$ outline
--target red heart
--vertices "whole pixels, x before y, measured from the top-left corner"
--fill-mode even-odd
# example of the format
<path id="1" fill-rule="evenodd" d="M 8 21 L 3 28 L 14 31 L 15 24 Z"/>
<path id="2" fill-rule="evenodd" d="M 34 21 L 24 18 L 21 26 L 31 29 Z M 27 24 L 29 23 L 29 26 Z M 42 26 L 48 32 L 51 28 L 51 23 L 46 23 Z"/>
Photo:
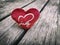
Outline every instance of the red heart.
<path id="1" fill-rule="evenodd" d="M 20 8 L 16 8 L 18 9 L 13 10 L 11 14 L 11 16 L 19 25 L 20 26 L 24 29 L 26 29 L 26 30 L 32 27 L 35 22 L 36 22 L 39 17 L 40 14 L 38 10 L 34 8 L 29 9 L 28 11 L 24 11 L 24 10 Z"/>

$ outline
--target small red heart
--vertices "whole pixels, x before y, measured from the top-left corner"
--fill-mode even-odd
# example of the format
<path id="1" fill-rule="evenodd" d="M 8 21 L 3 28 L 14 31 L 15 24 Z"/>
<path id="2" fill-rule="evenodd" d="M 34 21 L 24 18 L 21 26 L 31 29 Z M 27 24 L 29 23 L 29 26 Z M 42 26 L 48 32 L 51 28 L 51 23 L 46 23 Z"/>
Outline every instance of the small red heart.
<path id="1" fill-rule="evenodd" d="M 26 30 L 32 27 L 35 22 L 36 22 L 39 17 L 40 14 L 38 10 L 34 8 L 29 9 L 28 11 L 24 11 L 24 10 L 20 8 L 16 8 L 18 9 L 13 10 L 11 14 L 11 16 L 19 25 L 20 26 L 24 29 Z"/>

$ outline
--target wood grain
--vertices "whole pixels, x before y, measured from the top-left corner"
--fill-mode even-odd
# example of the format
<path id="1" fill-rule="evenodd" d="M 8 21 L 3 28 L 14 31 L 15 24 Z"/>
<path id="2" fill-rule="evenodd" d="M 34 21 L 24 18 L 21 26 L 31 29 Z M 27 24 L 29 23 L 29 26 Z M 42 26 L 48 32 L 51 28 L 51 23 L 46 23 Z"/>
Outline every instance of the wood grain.
<path id="1" fill-rule="evenodd" d="M 56 37 L 56 45 L 60 45 L 60 0 L 59 1 L 58 10 L 57 21 L 57 31 L 56 34 L 57 32 Z"/>
<path id="2" fill-rule="evenodd" d="M 15 21 L 12 20 L 10 16 L 9 17 L 0 22 L 0 28 L 1 26 L 0 31 L 0 44 L 3 45 L 15 45 L 21 40 L 25 33 L 25 31 L 19 27 L 18 26 L 15 22 Z M 28 7 L 30 8 L 32 8 L 28 6 L 26 9 L 25 7 L 25 11 Z M 42 5 L 41 6 L 42 8 Z M 36 7 L 37 7 L 37 6 L 36 5 Z M 3 44 L 3 42 L 4 42 L 4 43 Z"/>
<path id="3" fill-rule="evenodd" d="M 7 28 L 8 29 L 16 22 L 12 20 L 11 16 L 9 16 L 9 17 L 0 22 L 0 38 L 2 33 L 3 34 L 6 30 L 7 32 Z"/>
<path id="4" fill-rule="evenodd" d="M 59 34 L 60 34 L 60 14 L 58 14 L 58 8 L 59 6 L 57 6 L 58 5 L 58 2 L 59 0 L 54 0 L 52 1 L 52 0 L 50 0 L 49 4 L 45 8 L 42 13 L 40 14 L 41 16 L 39 18 L 36 23 L 34 24 L 34 26 L 32 26 L 32 28 L 27 31 L 27 33 L 15 23 L 15 21 L 12 20 L 10 16 L 2 21 L 0 22 L 0 45 L 17 45 L 18 44 L 18 45 L 60 45 L 60 35 Z M 40 1 L 40 0 L 38 0 L 30 5 L 24 8 L 26 10 L 33 7 L 33 8 L 35 7 L 35 8 L 37 8 L 38 10 L 40 10 L 44 4 L 45 2 L 45 0 L 42 0 Z M 11 9 L 13 9 L 12 7 Z M 10 11 L 10 10 L 7 10 Z M 57 16 L 57 15 L 59 15 Z M 57 25 L 59 25 L 57 26 Z M 59 29 L 57 30 L 57 29 Z M 23 39 L 21 40 L 21 39 Z M 21 41 L 19 42 L 19 41 Z M 40 4 L 41 3 L 41 4 Z M 38 5 L 37 4 L 38 4 Z M 14 7 L 14 6 L 13 6 Z M 7 8 L 7 7 L 6 7 Z M 6 12 L 7 13 L 7 12 Z M 58 28 L 57 27 L 58 27 Z M 26 34 L 25 33 L 26 33 Z M 24 35 L 25 35 L 25 36 Z M 23 36 L 24 36 L 24 37 Z M 19 44 L 18 43 L 19 43 Z"/>
<path id="5" fill-rule="evenodd" d="M 13 44 L 17 41 L 15 40 L 19 40 L 18 39 L 23 32 L 24 30 L 19 27 L 15 24 L 16 25 L 10 26 L 12 27 L 7 30 L 9 31 L 5 31 L 7 32 L 2 36 L 0 38 L 0 45 L 8 45 Z"/>
<path id="6" fill-rule="evenodd" d="M 4 45 L 13 44 L 17 41 L 15 40 L 18 40 L 19 37 L 23 37 L 21 36 L 24 32 L 24 30 L 19 27 L 15 22 L 16 21 L 13 21 L 11 17 L 9 17 L 7 18 L 1 22 L 0 23 L 0 45 Z"/>
<path id="7" fill-rule="evenodd" d="M 38 20 L 31 29 L 29 29 L 23 38 L 19 43 L 18 45 L 56 45 L 56 35 L 57 33 L 56 34 L 57 30 L 57 21 L 58 9 L 57 11 L 58 7 L 57 4 L 58 6 L 58 2 L 57 1 L 59 0 L 52 0 L 54 1 L 50 0 L 49 4 L 48 4 L 40 15 L 41 15 L 39 19 Z M 55 3 L 55 4 L 54 5 L 54 3 Z M 39 7 L 40 7 L 40 6 L 39 5 Z"/>
<path id="8" fill-rule="evenodd" d="M 34 2 L 36 0 L 31 0 L 25 1 L 21 0 L 23 1 L 19 1 L 9 2 L 3 2 L 5 5 L 1 8 L 0 9 L 0 20 L 4 19 L 4 18 L 9 16 L 12 11 L 17 8 L 19 8 L 26 7 L 24 6 L 28 4 L 29 6 L 29 4 Z M 3 5 L 2 3 L 1 5 Z"/>
<path id="9" fill-rule="evenodd" d="M 12 20 L 11 16 L 8 17 L 9 17 L 0 22 L 0 45 L 16 45 L 19 42 L 24 35 L 25 34 L 25 31 L 19 27 L 18 27 L 18 25 L 15 23 L 15 21 Z M 7 14 L 9 11 L 11 11 L 11 9 L 16 8 L 16 7 L 20 8 L 19 7 L 22 7 L 20 6 L 18 7 L 18 5 L 20 2 L 17 5 L 15 4 L 16 5 L 16 7 L 15 6 L 11 7 L 11 9 L 8 9 L 12 5 L 11 3 L 9 4 L 9 5 L 6 5 L 6 9 L 4 8 L 5 13 Z M 23 5 L 26 5 L 27 4 L 27 2 L 24 2 L 20 4 L 23 6 Z M 4 12 L 3 15 L 0 15 L 0 16 L 4 16 Z M 7 10 L 8 12 L 5 11 Z M 31 0 L 32 1 L 32 0 Z M 15 3 L 16 3 L 16 2 Z M 28 2 L 29 3 L 29 2 Z M 14 4 L 14 3 L 13 4 Z M 26 4 L 25 3 L 26 3 Z M 10 4 L 11 4 L 11 5 Z"/>

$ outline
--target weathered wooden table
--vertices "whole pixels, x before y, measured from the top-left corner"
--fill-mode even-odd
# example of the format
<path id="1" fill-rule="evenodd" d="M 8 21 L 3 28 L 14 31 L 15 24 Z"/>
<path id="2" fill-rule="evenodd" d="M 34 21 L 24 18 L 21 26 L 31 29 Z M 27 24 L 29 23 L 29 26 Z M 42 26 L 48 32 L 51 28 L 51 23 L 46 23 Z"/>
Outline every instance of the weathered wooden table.
<path id="1" fill-rule="evenodd" d="M 15 9 L 16 8 L 22 8 L 26 10 L 33 7 L 33 8 L 37 8 L 38 10 L 42 10 L 41 9 L 46 2 L 48 0 L 19 0 L 21 1 L 17 0 L 12 1 L 14 2 L 7 0 L 6 1 L 4 0 L 3 1 L 1 0 L 0 3 L 0 45 L 60 45 L 60 5 L 59 0 L 50 0 L 48 4 L 46 5 L 44 9 L 41 13 L 39 19 L 37 21 L 27 32 L 23 29 L 21 29 L 11 17 L 10 15 L 11 11 Z"/>

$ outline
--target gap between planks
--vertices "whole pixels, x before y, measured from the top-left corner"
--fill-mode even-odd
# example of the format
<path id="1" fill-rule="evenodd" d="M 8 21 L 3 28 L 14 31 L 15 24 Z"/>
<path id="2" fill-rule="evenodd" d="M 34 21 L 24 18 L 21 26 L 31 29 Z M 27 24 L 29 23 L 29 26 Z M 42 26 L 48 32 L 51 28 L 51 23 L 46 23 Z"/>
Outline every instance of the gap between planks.
<path id="1" fill-rule="evenodd" d="M 1 22 L 0 23 L 1 27 L 0 25 L 1 29 L 0 27 L 1 31 L 0 34 L 1 32 L 0 39 L 1 42 L 0 43 L 2 45 L 7 44 L 5 45 L 9 44 L 13 45 L 14 43 L 16 44 L 20 41 L 18 40 L 22 40 L 21 39 L 25 33 L 26 32 L 22 29 L 21 29 L 18 27 L 17 26 L 13 20 L 12 20 L 10 16 L 9 17 L 5 19 Z M 33 7 L 33 5 L 37 3 L 36 1 L 35 3 L 34 3 L 29 6 L 23 9 L 25 9 L 25 10 L 29 8 Z M 40 9 L 42 6 L 42 5 L 39 5 L 35 6 L 35 8 L 39 9 L 38 8 Z M 41 7 L 39 8 L 38 6 L 39 6 Z M 5 22 L 5 23 L 4 24 L 4 22 Z M 9 23 L 8 24 L 8 22 L 9 22 Z M 3 25 L 4 25 L 4 26 L 3 27 Z M 7 29 L 7 27 L 8 27 L 8 28 Z M 17 28 L 14 28 L 15 27 Z M 4 29 L 5 29 L 5 30 L 4 31 Z M 6 40 L 6 41 L 5 42 L 5 40 Z M 4 43 L 3 44 L 3 42 L 4 42 Z M 17 43 L 15 43 L 15 42 L 16 42 Z"/>
<path id="2" fill-rule="evenodd" d="M 28 29 L 28 31 L 19 43 L 18 45 L 56 45 L 55 40 L 56 42 L 56 38 L 57 26 L 57 22 L 56 24 L 57 20 L 58 10 L 57 11 L 58 7 L 56 4 L 58 3 L 56 1 L 58 0 L 53 0 L 54 5 L 50 3 L 53 1 L 51 0 L 50 1 L 50 2 L 45 8 L 41 14 L 40 18 L 39 19 L 29 31 Z"/>
<path id="3" fill-rule="evenodd" d="M 9 16 L 10 16 L 10 12 L 16 8 L 23 8 L 31 4 L 31 3 L 35 2 L 36 0 L 29 0 L 27 4 L 27 1 L 26 2 L 13 2 L 13 3 L 11 3 L 3 7 L 0 12 L 4 12 L 0 15 L 0 21 L 1 21 Z M 14 4 L 14 5 L 13 5 Z M 13 6 L 12 5 L 13 5 Z"/>

